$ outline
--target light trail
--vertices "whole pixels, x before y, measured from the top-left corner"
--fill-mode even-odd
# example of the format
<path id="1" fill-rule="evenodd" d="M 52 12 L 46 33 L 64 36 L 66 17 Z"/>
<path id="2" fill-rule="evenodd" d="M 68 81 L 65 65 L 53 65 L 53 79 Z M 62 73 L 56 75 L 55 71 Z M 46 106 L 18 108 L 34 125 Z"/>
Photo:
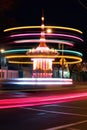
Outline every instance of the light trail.
<path id="1" fill-rule="evenodd" d="M 76 60 L 74 61 L 68 62 L 67 60 L 67 64 L 74 64 L 82 62 L 82 58 L 81 58 L 77 56 L 71 56 L 65 55 L 61 56 L 63 55 L 53 56 L 45 55 L 47 56 L 43 55 L 38 56 L 40 55 L 12 55 L 10 56 L 6 56 L 7 59 L 13 59 L 17 58 L 15 59 L 24 58 L 36 58 L 34 57 L 43 58 L 41 57 L 46 58 L 63 58 L 67 59 Z M 13 61 L 13 63 L 17 63 L 17 62 L 21 64 L 21 62 L 19 61 Z M 55 62 L 55 64 L 59 64 L 59 62 Z M 8 62 L 11 63 L 12 63 L 12 61 Z M 24 64 L 26 62 L 27 63 L 25 60 Z M 22 61 L 22 63 L 23 63 L 23 62 Z"/>
<path id="2" fill-rule="evenodd" d="M 24 85 L 33 85 L 37 86 L 38 85 L 43 85 L 41 86 L 46 85 L 72 85 L 73 84 L 73 80 L 71 79 L 64 78 L 66 79 L 62 78 L 20 78 L 22 79 L 18 78 L 9 78 L 5 80 L 2 80 L 0 83 L 3 84 L 7 85 L 8 84 Z"/>
<path id="3" fill-rule="evenodd" d="M 56 103 L 65 102 L 77 100 L 82 100 L 86 98 L 87 100 L 87 92 L 78 92 L 80 93 L 76 93 L 62 94 L 61 95 L 57 94 L 59 95 L 55 94 L 56 95 L 41 96 L 37 95 L 39 96 L 30 97 L 20 98 L 4 99 L 0 99 L 0 109 L 11 108 L 21 107 L 30 106 L 35 106 L 39 105 L 48 104 Z"/>
<path id="4" fill-rule="evenodd" d="M 83 33 L 83 32 L 77 29 L 73 28 L 66 27 L 58 26 L 45 26 L 43 27 L 47 29 L 49 28 L 53 29 L 51 28 L 56 29 L 67 30 L 77 32 L 81 34 Z M 41 26 L 22 26 L 20 27 L 16 27 L 5 29 L 4 32 L 12 31 L 16 30 L 27 29 L 31 29 L 35 28 L 33 29 L 37 28 L 41 28 Z"/>
<path id="5" fill-rule="evenodd" d="M 57 36 L 61 37 L 72 38 L 78 40 L 80 40 L 82 43 L 83 41 L 84 40 L 79 37 L 73 35 L 63 34 L 59 34 L 49 33 L 51 34 L 48 33 L 43 34 L 46 36 L 56 36 L 57 38 Z M 13 37 L 18 37 L 31 36 L 40 36 L 42 34 L 40 33 L 26 33 L 24 34 L 18 34 L 10 35 L 10 37 L 15 38 Z"/>
<path id="6" fill-rule="evenodd" d="M 32 50 L 30 49 L 16 49 L 12 50 L 6 50 L 2 53 L 6 54 L 11 53 L 23 52 L 27 52 L 28 50 Z M 63 50 L 55 49 L 59 52 L 63 52 L 62 51 L 65 53 L 67 53 L 74 54 L 79 56 L 83 56 L 84 55 L 80 52 L 71 50 Z"/>
<path id="7" fill-rule="evenodd" d="M 15 43 L 8 43 L 11 44 L 15 44 L 28 43 L 38 43 L 39 42 L 40 44 L 41 40 L 43 42 L 43 39 L 28 39 L 24 40 L 17 40 L 13 42 Z M 71 42 L 70 42 L 63 40 L 55 40 L 57 39 L 53 40 L 50 40 L 44 39 L 45 42 L 48 43 L 52 43 L 63 44 L 71 46 L 73 46 L 75 45 Z"/>

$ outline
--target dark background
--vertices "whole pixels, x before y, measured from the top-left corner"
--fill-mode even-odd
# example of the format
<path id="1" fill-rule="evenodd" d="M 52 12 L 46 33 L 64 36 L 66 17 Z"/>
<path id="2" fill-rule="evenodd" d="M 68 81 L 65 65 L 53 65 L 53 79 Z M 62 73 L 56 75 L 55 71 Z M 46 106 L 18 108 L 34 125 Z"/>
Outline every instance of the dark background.
<path id="1" fill-rule="evenodd" d="M 84 43 L 82 43 L 78 46 L 77 44 L 75 47 L 78 51 L 83 52 L 84 58 L 85 62 L 86 61 L 87 53 L 87 44 L 86 46 L 87 38 L 87 1 L 85 0 L 0 0 L 0 26 L 1 38 L 3 38 L 3 29 L 5 29 L 11 27 L 17 26 L 36 25 L 41 25 L 41 20 L 42 8 L 44 11 L 45 21 L 45 25 L 52 25 L 69 27 L 79 29 L 82 31 L 83 31 L 83 35 Z M 2 45 L 1 41 L 0 44 L 1 45 Z"/>

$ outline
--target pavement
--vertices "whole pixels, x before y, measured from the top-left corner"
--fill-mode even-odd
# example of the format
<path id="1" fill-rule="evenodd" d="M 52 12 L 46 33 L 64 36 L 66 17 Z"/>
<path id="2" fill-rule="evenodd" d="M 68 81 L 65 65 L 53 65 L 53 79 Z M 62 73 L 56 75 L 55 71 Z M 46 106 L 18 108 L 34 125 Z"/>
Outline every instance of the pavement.
<path id="1" fill-rule="evenodd" d="M 26 129 L 31 129 L 36 130 L 36 129 L 40 130 L 44 129 L 45 130 L 62 129 L 75 130 L 79 129 L 86 130 L 87 126 L 87 110 L 86 106 L 87 96 L 87 83 L 85 82 L 76 82 L 72 85 L 74 86 L 59 86 L 52 90 L 53 89 L 49 89 L 49 91 L 46 87 L 45 91 L 40 90 L 38 91 L 25 91 L 27 92 L 20 90 L 2 90 L 1 88 L 0 101 L 0 112 L 1 117 L 0 119 L 1 125 L 0 123 L 0 128 L 4 130 L 13 129 L 19 129 L 21 128 L 22 130 Z M 7 109 L 8 110 L 3 110 L 3 109 Z M 76 101 L 76 102 L 72 102 L 73 101 Z M 72 101 L 71 102 L 67 102 L 70 101 Z M 78 101 L 79 99 L 79 102 L 77 102 Z"/>

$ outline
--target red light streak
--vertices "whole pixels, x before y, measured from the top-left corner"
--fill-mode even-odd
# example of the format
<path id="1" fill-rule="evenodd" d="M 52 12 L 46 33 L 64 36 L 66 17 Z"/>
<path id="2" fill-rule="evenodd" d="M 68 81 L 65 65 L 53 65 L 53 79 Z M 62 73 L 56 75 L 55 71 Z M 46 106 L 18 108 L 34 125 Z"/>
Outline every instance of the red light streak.
<path id="1" fill-rule="evenodd" d="M 80 100 L 86 98 L 87 98 L 87 93 L 85 92 L 82 92 L 78 93 L 63 94 L 62 96 L 62 94 L 60 95 L 61 94 L 57 95 L 58 94 L 51 96 L 53 95 L 46 96 L 42 96 L 36 97 L 38 96 L 30 97 L 20 98 L 6 99 L 1 99 L 0 102 L 0 109 L 11 108 L 21 107 L 30 106 L 42 105 L 47 104 L 57 103 L 64 102 L 72 101 L 80 99 Z"/>

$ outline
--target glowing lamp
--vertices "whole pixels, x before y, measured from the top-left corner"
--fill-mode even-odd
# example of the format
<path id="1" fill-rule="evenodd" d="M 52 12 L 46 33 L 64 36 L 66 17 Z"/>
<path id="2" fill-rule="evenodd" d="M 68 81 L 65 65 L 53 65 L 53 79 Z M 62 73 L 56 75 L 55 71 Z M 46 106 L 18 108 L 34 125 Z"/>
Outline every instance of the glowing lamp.
<path id="1" fill-rule="evenodd" d="M 47 31 L 46 29 L 47 33 L 52 33 L 52 29 L 47 29 Z"/>
<path id="2" fill-rule="evenodd" d="M 0 51 L 1 53 L 5 53 L 3 52 L 6 50 L 2 49 Z"/>

